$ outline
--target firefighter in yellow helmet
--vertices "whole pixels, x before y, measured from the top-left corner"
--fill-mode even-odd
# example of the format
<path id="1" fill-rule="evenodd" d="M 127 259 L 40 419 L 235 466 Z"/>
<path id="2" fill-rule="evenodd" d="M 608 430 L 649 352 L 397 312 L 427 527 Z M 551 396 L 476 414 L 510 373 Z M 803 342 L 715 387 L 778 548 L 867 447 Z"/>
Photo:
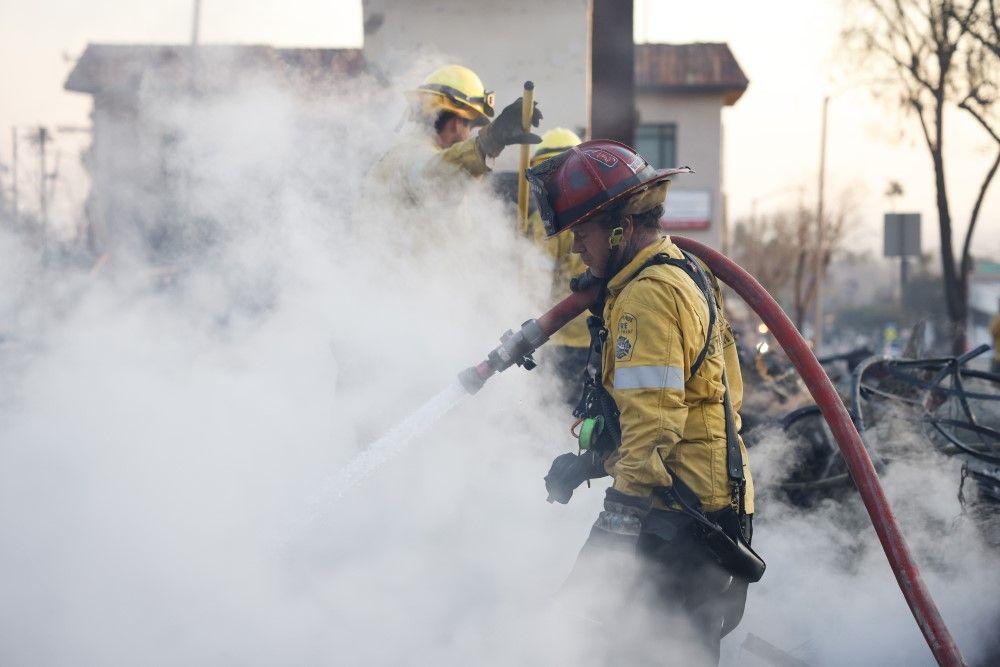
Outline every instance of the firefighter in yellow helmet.
<path id="1" fill-rule="evenodd" d="M 607 661 L 619 664 L 718 664 L 721 638 L 742 619 L 748 584 L 762 577 L 764 564 L 750 547 L 755 497 L 745 449 L 739 435 L 743 388 L 734 336 L 725 316 L 718 283 L 698 261 L 682 252 L 658 226 L 671 176 L 689 169 L 656 170 L 632 149 L 611 140 L 583 142 L 527 172 L 549 237 L 572 228 L 574 252 L 580 255 L 603 294 L 593 309 L 603 317 L 594 342 L 600 353 L 600 371 L 585 383 L 585 398 L 579 409 L 582 454 L 568 453 L 556 458 L 545 480 L 551 501 L 568 502 L 574 490 L 587 479 L 611 475 L 614 484 L 607 490 L 604 504 L 562 593 L 581 608 L 581 614 L 603 622 L 602 638 L 610 646 Z"/>
<path id="2" fill-rule="evenodd" d="M 521 130 L 522 98 L 517 99 L 494 117 L 494 93 L 486 90 L 480 78 L 471 70 L 460 65 L 447 65 L 434 71 L 415 89 L 406 93 L 410 104 L 407 121 L 394 146 L 377 162 L 370 175 L 370 181 L 399 193 L 410 202 L 420 201 L 427 187 L 436 188 L 446 187 L 452 179 L 463 174 L 478 178 L 491 170 L 485 160 L 498 156 L 507 145 L 541 142 L 537 135 Z M 535 104 L 531 123 L 537 127 L 542 116 Z"/>
<path id="3" fill-rule="evenodd" d="M 567 231 L 548 238 L 537 208 L 534 207 L 527 221 L 524 233 L 538 245 L 552 262 L 552 296 L 561 298 L 569 288 L 571 279 L 583 273 L 586 267 L 579 255 L 572 253 L 572 233 Z M 553 360 L 558 373 L 566 382 L 570 399 L 575 398 L 576 387 L 573 383 L 577 381 L 586 366 L 590 342 L 590 334 L 587 328 L 587 315 L 581 314 L 551 337 L 547 352 Z M 534 167 L 568 149 L 581 143 L 580 137 L 569 129 L 558 127 L 543 133 L 541 142 L 536 146 L 529 166 Z"/>

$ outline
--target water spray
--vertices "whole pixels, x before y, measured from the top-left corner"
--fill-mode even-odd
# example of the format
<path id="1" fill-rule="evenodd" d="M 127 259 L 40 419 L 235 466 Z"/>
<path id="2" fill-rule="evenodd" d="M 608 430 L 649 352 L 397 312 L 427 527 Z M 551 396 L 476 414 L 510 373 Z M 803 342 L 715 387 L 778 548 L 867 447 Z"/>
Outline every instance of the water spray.
<path id="1" fill-rule="evenodd" d="M 451 386 L 424 404 L 402 423 L 360 452 L 322 488 L 332 490 L 312 503 L 305 523 L 309 523 L 322 513 L 322 508 L 342 498 L 347 491 L 361 484 L 380 467 L 403 450 L 415 439 L 460 402 L 462 396 L 476 394 L 491 376 L 516 364 L 530 370 L 536 366 L 532 354 L 554 333 L 586 309 L 596 299 L 599 286 L 595 284 L 585 290 L 573 293 L 536 319 L 527 320 L 516 333 L 509 330 L 502 335 L 500 345 L 490 352 L 484 361 L 461 372 L 458 377 L 459 383 Z"/>

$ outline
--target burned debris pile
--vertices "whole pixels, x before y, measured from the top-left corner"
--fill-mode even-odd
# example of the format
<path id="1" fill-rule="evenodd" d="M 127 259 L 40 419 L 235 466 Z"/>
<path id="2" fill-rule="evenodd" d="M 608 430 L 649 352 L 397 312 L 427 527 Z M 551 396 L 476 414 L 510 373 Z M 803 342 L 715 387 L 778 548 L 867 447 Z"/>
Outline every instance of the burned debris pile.
<path id="1" fill-rule="evenodd" d="M 961 461 L 955 490 L 965 510 L 980 526 L 989 542 L 1000 546 L 1000 375 L 973 366 L 990 347 L 983 345 L 959 357 L 899 358 L 875 355 L 865 348 L 820 359 L 843 400 L 880 474 L 904 457 L 926 457 L 930 466 L 941 460 L 940 455 Z M 750 393 L 770 397 L 770 403 L 758 407 L 757 418 L 743 429 L 750 448 L 779 430 L 796 454 L 795 461 L 777 482 L 778 491 L 794 504 L 807 507 L 827 498 L 840 499 L 853 492 L 853 484 L 832 435 L 817 405 L 812 403 L 786 360 L 777 354 L 756 352 L 742 356 L 745 380 L 768 391 Z"/>

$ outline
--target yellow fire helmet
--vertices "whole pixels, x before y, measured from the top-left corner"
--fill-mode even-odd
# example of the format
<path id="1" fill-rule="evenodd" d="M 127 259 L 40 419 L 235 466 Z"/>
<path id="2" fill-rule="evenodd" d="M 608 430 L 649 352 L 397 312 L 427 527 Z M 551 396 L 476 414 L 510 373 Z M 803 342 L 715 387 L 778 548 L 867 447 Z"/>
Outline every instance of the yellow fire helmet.
<path id="1" fill-rule="evenodd" d="M 463 118 L 473 121 L 474 125 L 485 125 L 494 114 L 495 92 L 486 91 L 482 82 L 477 74 L 464 66 L 456 65 L 448 65 L 438 69 L 429 75 L 418 88 L 407 92 L 407 97 L 420 105 L 420 112 L 431 119 L 441 111 L 450 111 Z"/>
<path id="2" fill-rule="evenodd" d="M 548 131 L 542 136 L 542 140 L 536 147 L 529 165 L 533 167 L 558 154 L 568 149 L 581 143 L 581 140 L 577 134 L 570 130 L 562 127 L 557 127 Z"/>

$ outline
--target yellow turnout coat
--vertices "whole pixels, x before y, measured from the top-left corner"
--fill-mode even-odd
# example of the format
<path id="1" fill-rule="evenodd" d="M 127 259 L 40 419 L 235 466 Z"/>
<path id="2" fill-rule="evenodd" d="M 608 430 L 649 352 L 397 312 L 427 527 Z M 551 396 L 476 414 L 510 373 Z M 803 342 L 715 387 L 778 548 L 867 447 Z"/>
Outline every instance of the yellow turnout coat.
<path id="1" fill-rule="evenodd" d="M 633 277 L 640 267 L 657 252 L 682 259 L 681 250 L 666 237 L 648 246 L 610 280 L 604 314 L 608 335 L 603 348 L 602 383 L 614 398 L 621 413 L 621 444 L 605 464 L 617 490 L 636 496 L 649 496 L 655 486 L 671 486 L 667 465 L 699 496 L 707 513 L 723 509 L 732 501 L 727 471 L 723 371 L 725 367 L 738 430 L 743 387 L 732 330 L 722 312 L 722 301 L 718 286 L 714 285 L 719 311 L 707 355 L 693 378 L 689 370 L 706 343 L 709 308 L 700 289 L 682 268 L 662 264 L 649 266 Z M 746 450 L 741 440 L 740 445 L 746 482 L 746 512 L 753 513 L 754 494 Z"/>

